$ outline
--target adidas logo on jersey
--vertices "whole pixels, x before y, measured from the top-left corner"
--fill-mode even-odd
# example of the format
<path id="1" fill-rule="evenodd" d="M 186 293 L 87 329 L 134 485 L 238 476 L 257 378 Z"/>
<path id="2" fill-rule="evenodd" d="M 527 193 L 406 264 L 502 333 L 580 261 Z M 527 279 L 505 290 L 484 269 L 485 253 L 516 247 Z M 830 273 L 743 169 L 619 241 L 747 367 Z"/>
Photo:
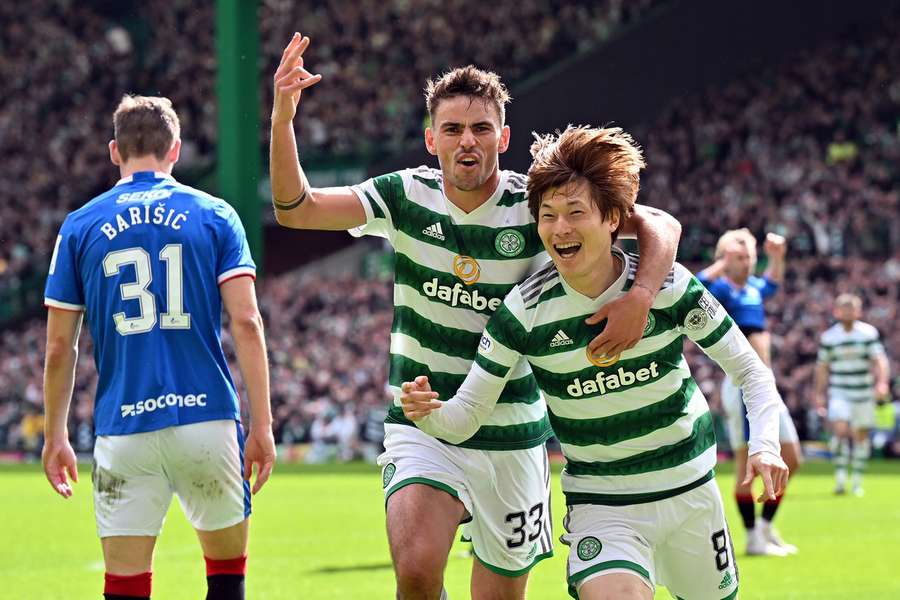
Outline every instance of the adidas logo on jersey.
<path id="1" fill-rule="evenodd" d="M 621 367 L 615 372 L 607 374 L 602 371 L 598 372 L 595 378 L 582 381 L 577 377 L 566 389 L 568 395 L 575 398 L 587 395 L 603 395 L 623 387 L 629 386 L 637 382 L 644 382 L 659 377 L 658 365 L 655 361 L 646 367 L 641 368 L 634 372 L 628 371 Z"/>
<path id="2" fill-rule="evenodd" d="M 553 348 L 562 346 L 566 346 L 574 344 L 574 341 L 570 338 L 567 335 L 564 331 L 560 329 L 553 338 L 550 343 L 550 347 Z"/>
<path id="3" fill-rule="evenodd" d="M 426 228 L 422 232 L 423 234 L 434 238 L 444 242 L 445 237 L 442 231 L 441 223 L 438 222 Z"/>

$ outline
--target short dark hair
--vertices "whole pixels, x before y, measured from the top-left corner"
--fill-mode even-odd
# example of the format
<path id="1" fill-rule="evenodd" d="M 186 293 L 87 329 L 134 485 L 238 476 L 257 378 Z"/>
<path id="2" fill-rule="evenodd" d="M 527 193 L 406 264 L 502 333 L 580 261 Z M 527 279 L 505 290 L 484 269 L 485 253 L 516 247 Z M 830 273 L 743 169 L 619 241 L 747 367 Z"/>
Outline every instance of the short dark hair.
<path id="1" fill-rule="evenodd" d="M 440 101 L 459 96 L 478 98 L 494 104 L 499 114 L 501 126 L 505 123 L 505 105 L 512 99 L 498 74 L 480 69 L 472 65 L 467 65 L 445 73 L 438 78 L 427 81 L 425 91 L 426 106 L 430 117 L 433 124 L 436 111 Z"/>
<path id="2" fill-rule="evenodd" d="M 527 192 L 530 212 L 537 221 L 542 198 L 548 190 L 581 180 L 587 184 L 590 196 L 605 221 L 617 215 L 621 222 L 631 214 L 639 189 L 639 172 L 645 165 L 641 150 L 630 135 L 619 128 L 594 128 L 570 125 L 562 133 L 541 136 L 535 133 L 536 140 L 531 147 L 533 162 L 528 172 Z"/>
<path id="3" fill-rule="evenodd" d="M 131 95 L 124 95 L 113 115 L 114 134 L 119 154 L 123 160 L 150 155 L 162 160 L 180 134 L 180 123 L 169 98 Z"/>

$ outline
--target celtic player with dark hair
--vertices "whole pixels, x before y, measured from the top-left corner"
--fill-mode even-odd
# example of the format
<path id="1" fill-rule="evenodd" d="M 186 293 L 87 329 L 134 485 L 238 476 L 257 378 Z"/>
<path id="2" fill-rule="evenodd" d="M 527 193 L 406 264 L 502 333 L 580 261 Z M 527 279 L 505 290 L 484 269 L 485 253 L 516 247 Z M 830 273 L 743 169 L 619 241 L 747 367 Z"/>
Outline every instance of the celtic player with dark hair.
<path id="1" fill-rule="evenodd" d="M 499 156 L 509 146 L 510 130 L 505 121 L 506 90 L 496 74 L 469 66 L 452 70 L 426 85 L 426 105 L 432 120 L 423 137 L 428 152 L 436 157 L 441 169 L 422 167 L 384 174 L 351 187 L 311 188 L 298 161 L 294 122 L 301 95 L 322 79 L 306 70 L 302 56 L 310 41 L 297 34 L 290 43 L 275 74 L 270 167 L 275 215 L 280 224 L 295 228 L 351 230 L 352 234 L 385 237 L 395 250 L 394 317 L 391 335 L 389 384 L 394 397 L 385 423 L 385 452 L 379 457 L 386 508 L 387 532 L 400 600 L 436 600 L 444 596 L 443 573 L 459 525 L 464 522 L 475 555 L 470 586 L 472 600 L 522 600 L 531 567 L 552 553 L 549 502 L 549 470 L 544 442 L 551 434 L 547 413 L 527 362 L 513 369 L 497 406 L 482 429 L 460 445 L 446 444 L 420 431 L 402 413 L 399 384 L 424 372 L 444 395 L 451 397 L 470 370 L 485 323 L 514 285 L 526 277 L 543 250 L 527 201 L 524 175 L 499 169 Z M 625 224 L 651 259 L 641 269 L 630 294 L 590 318 L 599 321 L 608 315 L 610 326 L 592 342 L 598 349 L 616 353 L 639 341 L 651 303 L 673 262 L 680 226 L 669 216 L 643 207 Z M 528 515 L 527 536 L 519 541 L 525 522 Z"/>
<path id="2" fill-rule="evenodd" d="M 523 361 L 529 363 L 548 405 L 550 421 L 567 461 L 561 480 L 568 510 L 564 543 L 570 546 L 567 581 L 571 595 L 584 599 L 651 599 L 658 581 L 679 598 L 714 600 L 737 598 L 738 580 L 722 499 L 714 478 L 716 443 L 709 408 L 684 359 L 682 345 L 685 335 L 697 344 L 743 387 L 750 423 L 749 456 L 745 479 L 761 474 L 766 490 L 759 500 L 774 499 L 784 488 L 789 471 L 779 455 L 778 426 L 779 397 L 772 374 L 722 307 L 688 270 L 676 263 L 654 301 L 642 339 L 630 350 L 602 357 L 590 351 L 589 343 L 599 330 L 584 319 L 631 289 L 641 259 L 613 246 L 619 226 L 633 208 L 644 160 L 630 136 L 619 129 L 568 128 L 561 135 L 541 137 L 532 147 L 534 162 L 528 174 L 529 203 L 542 241 L 552 260 L 508 294 L 486 325 L 475 361 L 465 380 L 452 399 L 433 390 L 426 374 L 401 384 L 404 413 L 424 431 L 450 443 L 464 443 L 494 410 L 503 387 Z M 520 542 L 531 536 L 531 513 L 521 513 Z"/>

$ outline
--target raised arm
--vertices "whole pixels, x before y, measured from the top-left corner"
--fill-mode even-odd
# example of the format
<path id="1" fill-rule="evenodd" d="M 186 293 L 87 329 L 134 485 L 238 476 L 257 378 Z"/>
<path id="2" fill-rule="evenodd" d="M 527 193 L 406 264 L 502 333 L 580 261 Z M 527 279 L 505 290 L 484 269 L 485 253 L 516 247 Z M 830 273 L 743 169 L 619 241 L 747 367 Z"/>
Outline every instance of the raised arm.
<path id="1" fill-rule="evenodd" d="M 68 438 L 67 422 L 69 407 L 74 385 L 75 369 L 78 353 L 77 345 L 83 317 L 83 312 L 48 307 L 47 336 L 44 377 L 44 444 L 42 459 L 45 475 L 55 491 L 65 498 L 72 496 L 72 490 L 67 477 L 78 482 L 76 458 Z"/>
<path id="2" fill-rule="evenodd" d="M 313 75 L 305 68 L 302 55 L 309 45 L 310 39 L 296 32 L 284 52 L 279 66 L 274 75 L 274 96 L 271 121 L 270 158 L 270 175 L 275 216 L 279 224 L 292 228 L 338 230 L 350 229 L 364 224 L 366 219 L 365 211 L 359 199 L 349 187 L 315 189 L 311 188 L 299 161 L 297 144 L 293 123 L 303 90 L 317 84 L 323 77 L 319 74 Z"/>
<path id="3" fill-rule="evenodd" d="M 786 247 L 786 239 L 782 236 L 772 233 L 768 233 L 764 245 L 764 251 L 768 258 L 768 265 L 764 275 L 775 283 L 780 284 L 784 281 L 785 269 Z"/>
<path id="4" fill-rule="evenodd" d="M 262 318 L 257 307 L 254 282 L 251 277 L 242 276 L 225 281 L 220 287 L 223 302 L 230 319 L 230 326 L 240 370 L 248 394 L 250 410 L 250 425 L 245 450 L 244 478 L 249 481 L 254 465 L 257 469 L 256 480 L 252 490 L 255 495 L 268 479 L 275 462 L 275 447 L 272 429 L 272 420 L 269 390 L 269 373 Z"/>
<path id="5" fill-rule="evenodd" d="M 621 298 L 607 304 L 586 321 L 591 325 L 608 318 L 604 331 L 589 344 L 591 353 L 598 356 L 614 356 L 634 346 L 641 338 L 647 322 L 649 311 L 657 294 L 673 266 L 681 233 L 681 224 L 665 211 L 636 204 L 630 219 L 623 223 L 619 235 L 626 237 L 636 236 L 641 252 L 641 259 L 635 280 L 629 292 Z"/>
<path id="6" fill-rule="evenodd" d="M 727 263 L 728 262 L 726 256 L 722 256 L 713 263 L 699 272 L 696 277 L 705 285 L 708 285 L 709 283 L 714 281 L 724 274 Z"/>

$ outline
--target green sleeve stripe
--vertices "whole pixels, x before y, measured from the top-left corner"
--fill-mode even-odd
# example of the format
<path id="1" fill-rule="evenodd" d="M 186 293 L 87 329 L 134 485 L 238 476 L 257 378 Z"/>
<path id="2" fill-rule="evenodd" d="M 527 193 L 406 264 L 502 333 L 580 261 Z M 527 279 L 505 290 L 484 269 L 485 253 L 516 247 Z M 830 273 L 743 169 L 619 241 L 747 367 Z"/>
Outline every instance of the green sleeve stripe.
<path id="1" fill-rule="evenodd" d="M 506 377 L 510 370 L 510 367 L 504 366 L 489 359 L 478 353 L 475 357 L 475 363 L 491 375 L 502 379 Z"/>
<path id="2" fill-rule="evenodd" d="M 419 315 L 414 309 L 404 306 L 395 306 L 392 332 L 405 334 L 417 340 L 421 346 L 444 354 L 469 360 L 473 360 L 476 354 L 481 334 L 454 328 L 436 323 Z"/>
<path id="3" fill-rule="evenodd" d="M 434 179 L 422 177 L 422 176 L 414 174 L 412 177 L 424 185 L 429 188 L 437 191 L 441 191 L 441 187 L 438 181 Z"/>
<path id="4" fill-rule="evenodd" d="M 569 461 L 564 469 L 572 476 L 616 476 L 641 474 L 676 467 L 697 457 L 716 444 L 716 439 L 711 414 L 707 412 L 695 421 L 691 435 L 681 441 L 649 451 L 643 452 L 627 458 L 606 462 L 591 462 Z"/>
<path id="5" fill-rule="evenodd" d="M 526 201 L 527 197 L 525 192 L 513 192 L 509 190 L 505 190 L 497 203 L 498 206 L 513 206 L 519 203 Z"/>
<path id="6" fill-rule="evenodd" d="M 731 329 L 734 324 L 732 318 L 726 314 L 726 316 L 717 328 L 704 338 L 696 342 L 700 346 L 703 348 L 708 348 L 720 341 L 725 334 Z"/>
<path id="7" fill-rule="evenodd" d="M 668 309 L 670 312 L 674 311 L 674 319 L 676 323 L 683 323 L 688 313 L 691 309 L 699 307 L 699 299 L 708 290 L 694 277 L 691 278 L 682 296 Z"/>
<path id="8" fill-rule="evenodd" d="M 642 408 L 605 417 L 588 419 L 574 419 L 555 416 L 551 407 L 550 418 L 551 424 L 560 442 L 576 446 L 584 446 L 596 444 L 610 445 L 649 434 L 654 431 L 671 425 L 684 416 L 686 407 L 697 388 L 694 378 L 687 377 L 678 391 L 658 402 Z"/>
<path id="9" fill-rule="evenodd" d="M 400 213 L 400 206 L 406 199 L 403 181 L 401 175 L 395 172 L 379 176 L 372 180 L 373 185 L 378 192 L 386 206 L 391 216 L 395 228 L 399 228 L 400 219 L 398 218 Z"/>
<path id="10" fill-rule="evenodd" d="M 525 349 L 527 348 L 528 334 L 524 327 L 521 323 L 509 309 L 505 301 L 496 310 L 487 324 L 486 329 L 489 335 L 499 343 L 520 354 L 525 354 Z"/>
<path id="11" fill-rule="evenodd" d="M 369 202 L 373 215 L 373 219 L 385 219 L 385 214 L 376 200 L 372 196 L 368 191 L 364 191 L 364 193 Z"/>

